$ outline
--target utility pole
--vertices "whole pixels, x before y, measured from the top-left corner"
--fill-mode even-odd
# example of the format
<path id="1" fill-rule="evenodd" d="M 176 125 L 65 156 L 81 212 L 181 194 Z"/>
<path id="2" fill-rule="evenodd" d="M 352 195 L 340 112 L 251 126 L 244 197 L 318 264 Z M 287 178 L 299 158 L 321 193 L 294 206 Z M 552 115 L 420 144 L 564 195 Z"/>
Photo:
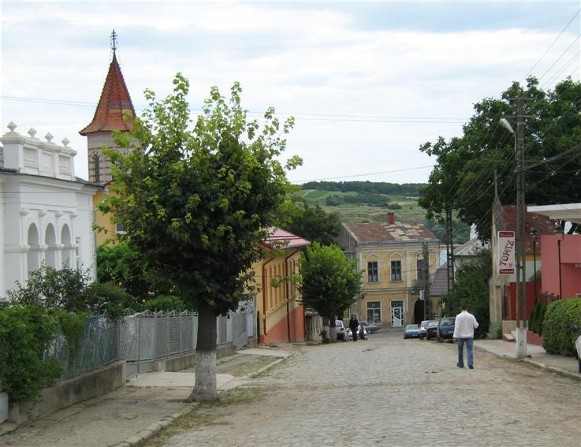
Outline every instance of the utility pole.
<path id="1" fill-rule="evenodd" d="M 526 215 L 525 192 L 524 140 L 524 119 L 523 102 L 522 98 L 517 98 L 517 122 L 515 148 L 516 164 L 516 179 L 517 183 L 516 198 L 516 251 L 517 301 L 516 299 L 517 310 L 516 314 L 517 320 L 517 358 L 521 359 L 527 356 L 527 327 L 526 304 L 526 277 L 525 254 L 525 240 L 526 236 L 525 227 Z"/>
<path id="2" fill-rule="evenodd" d="M 429 280 L 429 254 L 428 245 L 425 241 L 422 245 L 423 249 L 423 269 L 424 279 L 423 277 L 424 283 L 424 320 L 427 320 L 427 313 L 428 307 L 430 303 Z"/>
<path id="3" fill-rule="evenodd" d="M 454 260 L 453 239 L 452 216 L 452 211 L 450 206 L 446 204 L 445 214 L 446 212 L 446 233 L 445 237 L 446 239 L 447 261 L 447 290 L 449 293 L 452 289 L 454 284 Z"/>

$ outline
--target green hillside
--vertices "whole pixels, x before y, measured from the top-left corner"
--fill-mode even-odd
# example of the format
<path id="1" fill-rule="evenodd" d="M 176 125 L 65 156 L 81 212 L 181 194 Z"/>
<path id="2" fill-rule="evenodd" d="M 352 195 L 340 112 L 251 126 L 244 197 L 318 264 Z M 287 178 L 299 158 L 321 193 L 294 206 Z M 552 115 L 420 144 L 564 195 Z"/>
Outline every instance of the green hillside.
<path id="1" fill-rule="evenodd" d="M 351 192 L 330 191 L 307 189 L 302 191 L 303 197 L 311 204 L 318 204 L 327 212 L 335 212 L 339 214 L 342 222 L 386 221 L 388 212 L 393 212 L 397 221 L 402 222 L 423 222 L 425 218 L 425 211 L 417 205 L 417 197 L 411 197 L 383 194 L 363 195 Z"/>

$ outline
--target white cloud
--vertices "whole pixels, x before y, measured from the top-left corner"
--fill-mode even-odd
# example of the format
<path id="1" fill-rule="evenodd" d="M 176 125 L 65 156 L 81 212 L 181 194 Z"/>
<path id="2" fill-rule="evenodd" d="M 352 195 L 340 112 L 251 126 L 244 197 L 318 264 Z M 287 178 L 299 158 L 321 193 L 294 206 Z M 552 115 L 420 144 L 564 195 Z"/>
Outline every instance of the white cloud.
<path id="1" fill-rule="evenodd" d="M 19 124 L 19 132 L 34 126 L 41 136 L 50 131 L 58 142 L 66 136 L 78 152 L 77 173 L 86 178 L 86 139 L 77 134 L 92 118 L 110 60 L 109 34 L 113 28 L 119 34 L 118 57 L 136 108 L 144 106 L 143 91 L 148 87 L 162 97 L 169 93 L 175 72 L 182 72 L 191 82 L 191 107 L 198 110 L 212 85 L 219 85 L 224 94 L 235 80 L 242 83 L 244 105 L 253 112 L 262 112 L 272 104 L 280 113 L 297 115 L 297 125 L 289 137 L 288 156 L 297 153 L 305 159 L 305 165 L 289 176 L 294 182 L 338 177 L 348 179 L 379 171 L 386 174 L 362 177 L 401 183 L 426 181 L 433 161 L 417 150 L 420 144 L 438 137 L 460 135 L 462 122 L 471 118 L 473 104 L 486 97 L 497 96 L 514 81 L 522 81 L 578 9 L 574 2 L 562 2 L 539 22 L 539 13 L 547 11 L 545 3 L 529 3 L 526 11 L 520 8 L 521 21 L 502 24 L 522 6 L 516 3 L 458 3 L 463 14 L 455 20 L 447 3 L 353 3 L 331 2 L 302 3 L 246 2 L 159 2 L 23 3 L 3 4 L 2 101 L 1 126 L 12 120 Z M 566 49 L 580 32 L 575 24 L 565 31 L 532 72 L 548 81 L 571 57 L 573 62 L 557 81 L 570 74 L 579 81 L 579 54 Z M 43 104 L 38 99 L 59 100 Z M 397 16 L 407 7 L 408 15 Z"/>

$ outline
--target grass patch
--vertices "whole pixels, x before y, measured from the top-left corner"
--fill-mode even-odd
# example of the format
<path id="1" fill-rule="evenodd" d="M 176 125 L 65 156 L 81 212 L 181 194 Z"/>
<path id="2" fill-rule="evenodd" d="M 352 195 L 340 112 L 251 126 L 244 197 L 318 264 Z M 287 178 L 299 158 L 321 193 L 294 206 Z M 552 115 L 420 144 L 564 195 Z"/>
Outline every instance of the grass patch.
<path id="1" fill-rule="evenodd" d="M 217 367 L 220 374 L 228 374 L 234 376 L 239 377 L 256 372 L 265 367 L 277 361 L 276 357 L 261 356 L 254 358 L 245 358 L 246 355 L 240 354 L 235 358 L 226 358 L 226 361 L 221 362 Z"/>

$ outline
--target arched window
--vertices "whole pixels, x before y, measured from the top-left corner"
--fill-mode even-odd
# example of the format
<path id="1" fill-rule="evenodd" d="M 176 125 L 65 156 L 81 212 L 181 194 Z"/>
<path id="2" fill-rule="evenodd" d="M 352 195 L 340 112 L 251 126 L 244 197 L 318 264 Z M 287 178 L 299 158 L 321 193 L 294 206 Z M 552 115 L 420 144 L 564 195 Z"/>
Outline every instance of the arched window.
<path id="1" fill-rule="evenodd" d="M 27 240 L 27 244 L 29 245 L 29 249 L 27 255 L 27 270 L 29 273 L 36 270 L 40 269 L 40 255 L 39 232 L 37 227 L 34 223 L 29 226 Z"/>
<path id="2" fill-rule="evenodd" d="M 46 228 L 45 235 L 45 243 L 48 247 L 47 249 L 45 261 L 47 266 L 57 268 L 57 260 L 56 255 L 57 257 L 56 236 L 54 227 L 52 224 L 48 224 Z"/>
<path id="3" fill-rule="evenodd" d="M 61 233 L 61 243 L 63 247 L 62 258 L 62 267 L 72 266 L 71 265 L 72 254 L 71 249 L 71 235 L 69 227 L 66 223 L 62 228 Z"/>

